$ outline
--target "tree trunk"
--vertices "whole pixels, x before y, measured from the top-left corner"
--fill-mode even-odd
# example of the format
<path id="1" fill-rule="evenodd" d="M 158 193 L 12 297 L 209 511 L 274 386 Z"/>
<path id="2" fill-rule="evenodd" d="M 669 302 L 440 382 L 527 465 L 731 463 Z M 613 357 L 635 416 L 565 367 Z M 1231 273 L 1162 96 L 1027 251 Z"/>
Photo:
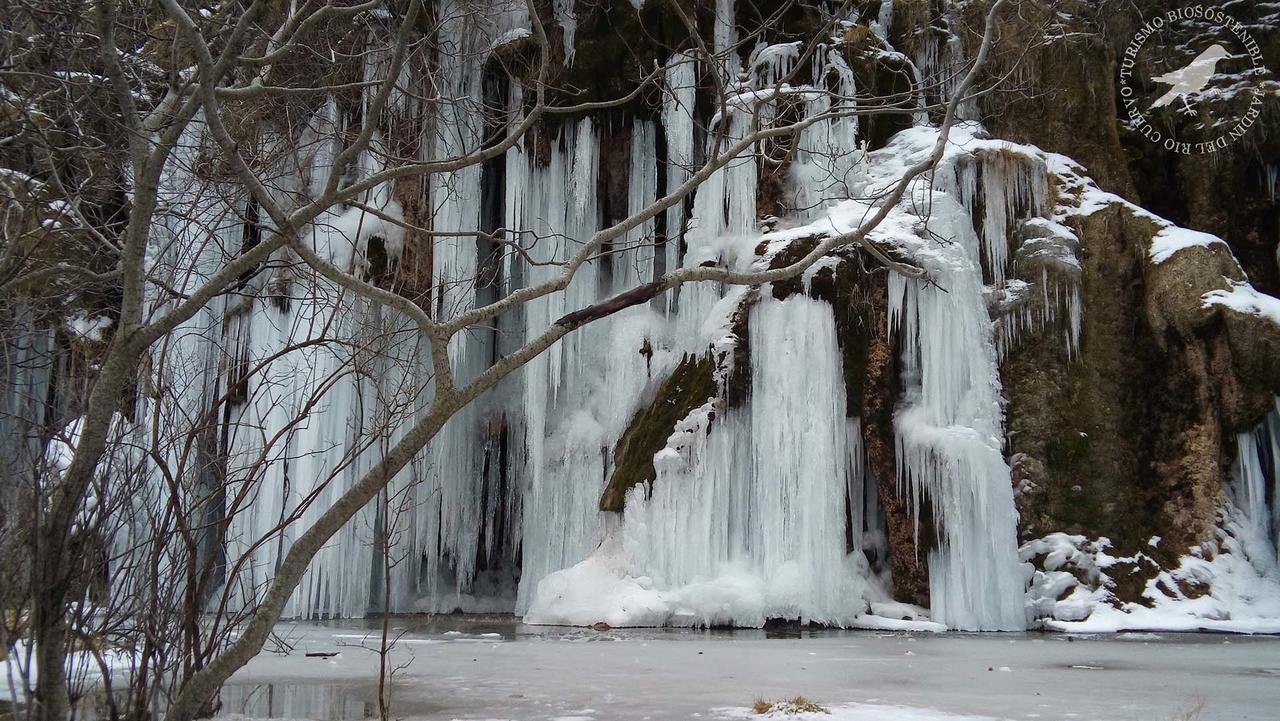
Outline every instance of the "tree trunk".
<path id="1" fill-rule="evenodd" d="M 65 721 L 70 715 L 68 691 L 65 669 L 68 635 L 64 599 L 66 579 L 63 570 L 70 559 L 62 558 L 67 540 L 49 533 L 40 545 L 40 552 L 33 557 L 33 603 L 32 641 L 35 645 L 35 669 L 37 674 L 34 702 L 34 721 Z"/>

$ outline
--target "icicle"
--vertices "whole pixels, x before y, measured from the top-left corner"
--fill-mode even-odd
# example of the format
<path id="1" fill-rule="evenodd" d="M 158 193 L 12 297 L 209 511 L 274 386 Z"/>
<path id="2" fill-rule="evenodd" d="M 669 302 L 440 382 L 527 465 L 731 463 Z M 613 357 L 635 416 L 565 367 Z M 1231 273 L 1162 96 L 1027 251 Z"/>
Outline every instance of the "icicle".
<path id="1" fill-rule="evenodd" d="M 996 150 L 981 152 L 973 156 L 973 161 L 958 162 L 956 183 L 961 200 L 972 215 L 977 219 L 975 189 L 978 172 L 972 165 L 980 165 L 981 185 L 981 245 L 985 264 L 998 285 L 1003 283 L 1007 275 L 1015 229 L 1025 219 L 1046 214 L 1048 185 L 1047 170 L 1043 162 L 1033 158 Z"/>
<path id="2" fill-rule="evenodd" d="M 520 408 L 527 457 L 524 470 L 523 563 L 516 610 L 525 611 L 540 581 L 550 573 L 580 561 L 603 540 L 611 520 L 597 508 L 611 462 L 610 451 L 634 413 L 651 372 L 650 363 L 662 364 L 665 356 L 647 359 L 642 350 L 647 342 L 660 349 L 663 327 L 646 304 L 580 329 L 529 363 L 522 373 L 523 393 Z M 568 259 L 597 229 L 596 187 L 599 162 L 599 142 L 593 122 L 583 118 L 553 147 L 548 165 L 539 168 L 519 145 L 508 152 L 508 226 L 533 229 L 539 234 L 526 251 L 539 264 Z M 526 338 L 542 332 L 566 312 L 589 305 L 600 297 L 598 263 L 585 264 L 566 291 L 534 300 L 524 308 Z M 652 145 L 657 129 L 637 125 L 635 142 L 632 203 L 638 203 L 655 192 L 656 179 L 647 169 L 657 163 Z M 560 274 L 559 265 L 538 265 L 524 268 L 526 284 L 536 284 Z M 631 282 L 625 277 L 615 279 L 615 284 Z M 633 257 L 625 265 L 638 265 Z"/>
<path id="3" fill-rule="evenodd" d="M 480 60 L 476 56 L 475 39 L 464 28 L 464 18 L 450 13 L 439 31 L 442 94 L 465 101 L 438 104 L 437 128 L 430 147 L 430 158 L 444 158 L 458 156 L 479 147 L 482 140 L 483 126 L 472 113 L 471 108 L 482 107 L 483 97 Z M 469 308 L 473 301 L 478 256 L 474 237 L 463 235 L 437 235 L 433 242 L 433 285 L 441 293 L 433 300 L 438 316 L 449 317 Z M 430 196 L 434 211 L 431 215 L 434 230 L 444 233 L 474 231 L 479 225 L 480 203 L 480 165 L 472 165 L 461 170 L 431 176 Z M 451 360 L 456 366 L 462 362 L 463 340 L 459 336 L 450 345 Z"/>
<path id="4" fill-rule="evenodd" d="M 721 264 L 733 267 L 738 263 L 748 264 L 753 260 L 755 241 L 761 235 L 756 226 L 756 203 L 757 167 L 754 153 L 749 149 L 735 157 L 709 177 L 698 189 L 694 199 L 694 209 L 686 236 L 688 246 L 684 262 L 685 267 L 695 267 L 704 263 Z M 689 338 L 702 339 L 704 323 L 721 296 L 719 289 L 711 283 L 696 283 L 682 288 L 678 318 L 682 334 Z M 746 136 L 751 119 L 750 113 L 731 107 L 727 118 L 720 121 L 718 131 L 708 138 L 708 156 L 725 153 L 726 149 Z"/>
<path id="5" fill-rule="evenodd" d="M 362 107 L 365 111 L 364 117 L 368 117 L 367 108 L 378 92 L 380 83 L 386 79 L 393 57 L 393 45 L 381 41 L 387 37 L 393 37 L 395 28 L 383 24 L 369 29 L 365 46 L 370 49 L 364 54 L 362 62 L 363 81 L 368 84 L 362 91 Z M 407 90 L 412 87 L 412 65 L 407 63 L 402 63 L 395 83 L 384 106 L 384 113 L 407 113 L 413 103 L 413 97 Z"/>
<path id="6" fill-rule="evenodd" d="M 920 68 L 918 63 L 912 63 L 912 71 L 916 90 L 915 94 L 916 98 L 916 109 L 913 113 L 912 118 L 913 125 L 918 126 L 928 126 L 930 122 L 927 109 L 928 105 L 928 100 L 925 93 L 926 83 L 926 79 Z"/>
<path id="7" fill-rule="evenodd" d="M 142 396 L 139 416 L 165 420 L 157 446 L 174 468 L 197 466 L 210 476 L 190 479 L 196 489 L 210 483 L 225 488 L 226 546 L 228 558 L 245 560 L 225 591 L 230 609 L 257 603 L 298 526 L 307 527 L 369 466 L 361 450 L 371 438 L 361 414 L 351 416 L 360 399 L 377 395 L 354 370 L 359 362 L 340 346 L 308 346 L 279 357 L 250 378 L 241 374 L 294 344 L 323 337 L 338 340 L 359 338 L 368 327 L 362 305 L 328 282 L 298 268 L 284 287 L 269 287 L 266 273 L 253 279 L 242 295 L 221 296 L 174 332 L 173 341 L 158 348 L 150 384 L 172 391 L 159 397 Z M 182 136 L 160 186 L 165 212 L 152 229 L 149 271 L 172 288 L 193 289 L 238 252 L 246 238 L 246 222 L 270 223 L 251 215 L 243 192 L 191 175 L 204 129 L 197 119 Z M 360 615 L 369 610 L 368 573 L 372 567 L 371 514 L 366 508 L 317 554 L 284 611 L 287 616 Z M 304 135 L 299 157 L 281 160 L 280 176 L 268 184 L 285 193 L 319 192 L 329 179 L 339 129 L 333 103 L 325 103 Z M 317 220 L 308 241 L 336 262 L 351 264 L 376 223 L 360 228 L 336 212 Z M 222 470 L 182 457 L 171 440 L 202 431 L 207 412 L 224 419 Z M 244 388 L 230 409 L 210 409 L 209 403 L 237 385 Z M 164 312 L 173 298 L 160 293 L 149 299 L 150 313 Z M 153 496 L 141 494 L 131 500 L 141 509 L 164 500 L 164 489 Z M 210 508 L 198 518 L 202 524 L 216 519 L 221 508 Z M 139 424 L 127 432 L 149 435 L 150 424 Z M 281 520 L 297 516 L 294 527 L 280 531 Z M 150 447 L 150 442 L 136 437 L 128 447 Z M 356 172 L 367 172 L 374 167 L 361 158 Z M 309 400 L 324 392 L 324 402 L 308 408 Z M 386 197 L 374 192 L 374 202 L 388 208 Z M 139 465 L 143 459 L 115 459 Z"/>
<path id="8" fill-rule="evenodd" d="M 868 470 L 862 433 L 861 419 L 857 417 L 846 418 L 845 429 L 845 456 L 847 460 L 845 497 L 847 506 L 847 522 L 850 526 L 847 532 L 853 543 L 852 552 L 860 552 L 864 545 L 864 528 L 869 520 L 873 528 L 875 521 L 875 510 L 868 507 L 867 500 Z"/>
<path id="9" fill-rule="evenodd" d="M 797 143 L 797 150 L 790 166 L 791 184 L 796 190 L 791 203 L 795 215 L 801 220 L 811 222 L 825 215 L 830 205 L 852 197 L 851 188 L 858 179 L 858 170 L 864 155 L 858 143 L 858 119 L 854 116 L 833 119 L 811 125 L 800 133 Z M 824 90 L 832 86 L 836 94 L 836 103 L 827 92 L 813 93 L 808 96 L 805 109 L 808 116 L 823 114 L 841 106 L 851 110 L 856 91 L 854 74 L 837 50 L 822 48 L 813 58 L 812 87 Z M 829 76 L 834 76 L 835 82 L 829 82 Z"/>
<path id="10" fill-rule="evenodd" d="M 42 452 L 40 445 L 40 430 L 50 421 L 47 402 L 56 367 L 54 328 L 41 328 L 34 312 L 26 303 L 16 300 L 6 314 L 9 326 L 0 341 L 0 450 L 11 465 L 6 469 L 15 479 L 36 471 Z"/>
<path id="11" fill-rule="evenodd" d="M 949 160 L 952 172 L 937 174 L 936 187 L 956 196 L 971 217 L 979 233 L 982 261 L 992 280 L 988 289 L 1002 297 L 997 344 L 1001 360 L 1025 333 L 1035 333 L 1061 324 L 1063 344 L 1071 358 L 1079 351 L 1081 320 L 1079 241 L 1072 230 L 1048 218 L 1048 170 L 1042 159 L 1008 149 L 1002 144 L 994 142 Z M 1038 276 L 1039 298 L 1028 297 L 1030 272 Z M 1023 279 L 1011 278 L 1010 271 L 1016 271 Z"/>
<path id="12" fill-rule="evenodd" d="M 656 128 L 653 122 L 637 120 L 633 129 L 630 156 L 631 161 L 628 179 L 628 212 L 633 215 L 639 213 L 654 203 L 657 197 L 657 167 Z M 619 292 L 653 280 L 655 268 L 654 231 L 654 220 L 650 219 L 628 232 L 623 242 L 624 250 L 611 257 L 614 268 L 612 292 Z"/>
<path id="13" fill-rule="evenodd" d="M 676 53 L 670 58 L 665 74 L 666 92 L 663 97 L 662 110 L 662 127 L 667 141 L 666 175 L 666 192 L 670 193 L 688 181 L 692 174 L 694 161 L 694 110 L 696 99 L 697 65 L 693 57 L 683 53 Z M 664 268 L 669 271 L 680 267 L 682 259 L 681 246 L 683 242 L 686 219 L 684 201 L 666 210 L 665 224 L 667 237 L 664 249 Z M 673 309 L 675 292 L 668 292 L 664 297 L 669 314 Z"/>
<path id="14" fill-rule="evenodd" d="M 735 10 L 736 0 L 716 0 L 713 39 L 713 51 L 718 53 L 728 48 L 737 42 L 737 35 Z"/>
<path id="15" fill-rule="evenodd" d="M 1278 557 L 1280 554 L 1280 396 L 1275 399 L 1275 408 L 1264 421 L 1265 429 L 1259 429 L 1258 433 L 1261 449 L 1267 460 L 1271 473 L 1271 533 Z M 1260 443 L 1265 437 L 1266 443 Z"/>
<path id="16" fill-rule="evenodd" d="M 932 230 L 947 240 L 929 242 L 929 253 L 938 257 L 930 269 L 946 292 L 930 284 L 889 274 L 890 320 L 903 338 L 902 373 L 905 392 L 895 419 L 899 479 L 917 505 L 927 495 L 942 532 L 930 561 L 931 616 L 951 628 L 970 630 L 1016 630 L 1024 627 L 1021 574 L 1017 559 L 1016 520 L 1008 468 L 1002 456 L 1002 426 L 996 353 L 983 299 L 978 260 L 978 241 L 962 208 L 946 195 L 937 192 L 930 209 Z"/>
<path id="17" fill-rule="evenodd" d="M 945 37 L 940 37 L 938 31 L 931 27 L 920 35 L 921 42 L 913 58 L 913 63 L 917 69 L 917 77 L 922 89 L 921 96 L 936 93 L 937 102 L 946 104 L 953 97 L 964 74 L 965 62 L 964 44 L 960 36 L 949 29 L 945 31 Z M 957 118 L 964 120 L 976 120 L 980 118 L 974 97 L 970 97 L 961 102 L 957 110 Z M 942 17 L 948 27 L 954 22 L 949 11 Z"/>
<path id="18" fill-rule="evenodd" d="M 776 86 L 789 76 L 795 63 L 799 59 L 801 48 L 801 41 L 771 45 L 760 44 L 752 54 L 749 64 L 753 71 L 755 76 L 756 87 L 764 89 Z"/>
<path id="19" fill-rule="evenodd" d="M 869 25 L 872 31 L 880 38 L 887 41 L 892 28 L 894 4 L 894 0 L 881 0 L 877 19 L 870 22 Z"/>
<path id="20" fill-rule="evenodd" d="M 575 39 L 577 27 L 577 23 L 574 6 L 574 0 L 554 0 L 553 6 L 557 24 L 562 28 L 564 57 L 566 66 L 572 64 L 575 52 Z"/>
<path id="21" fill-rule="evenodd" d="M 415 411 L 411 398 L 417 362 L 416 344 L 400 340 L 405 321 L 315 275 L 298 270 L 285 287 L 248 298 L 240 309 L 221 308 L 225 340 L 234 356 L 206 360 L 207 367 L 224 371 L 219 383 L 245 385 L 245 396 L 235 408 L 227 432 L 228 557 L 248 559 L 243 573 L 228 589 L 233 608 L 256 602 L 299 526 L 308 527 L 376 462 L 377 451 Z M 317 554 L 285 611 L 288 616 L 351 616 L 366 613 L 372 604 L 369 579 L 376 557 L 377 508 L 366 507 Z M 369 240 L 377 236 L 394 257 L 402 244 L 401 227 L 359 209 L 333 209 L 315 220 L 309 234 L 312 247 L 335 263 L 353 269 L 364 264 Z M 315 190 L 328 181 L 337 147 L 324 134 L 340 135 L 332 103 L 326 103 L 309 131 L 317 147 L 300 176 Z M 362 355 L 350 352 L 347 345 L 308 346 L 282 355 L 249 379 L 236 375 L 298 342 L 322 338 L 352 341 L 366 349 Z M 361 200 L 393 219 L 401 212 L 387 185 L 372 188 Z M 375 135 L 370 149 L 355 160 L 355 179 L 383 170 L 380 139 Z M 280 532 L 277 525 L 295 516 L 292 527 Z M 243 233 L 238 223 L 229 233 Z"/>
<path id="22" fill-rule="evenodd" d="M 398 201 L 393 197 L 390 184 L 384 183 L 363 193 L 358 199 L 362 205 L 375 209 L 378 215 L 357 206 L 327 210 L 314 221 L 310 237 L 313 250 L 343 270 L 362 271 L 367 267 L 369 242 L 377 237 L 383 244 L 383 248 L 392 259 L 398 259 L 403 249 L 404 230 L 402 226 L 392 221 L 403 219 L 403 211 Z M 370 141 L 370 149 L 360 155 L 355 164 L 355 177 L 363 178 L 386 169 L 383 162 L 377 159 L 386 157 L 386 151 L 379 133 L 375 133 Z M 326 168 L 332 165 L 332 158 L 325 158 L 320 160 Z M 317 171 L 312 176 L 323 174 Z"/>
<path id="23" fill-rule="evenodd" d="M 1278 567 L 1276 558 L 1280 551 L 1280 397 L 1277 396 L 1274 409 L 1254 430 L 1237 435 L 1237 456 L 1232 468 L 1231 497 L 1238 519 L 1230 525 L 1239 539 L 1252 564 L 1262 573 L 1276 575 Z"/>
<path id="24" fill-rule="evenodd" d="M 775 598 L 769 613 L 822 622 L 848 623 L 849 614 L 862 611 L 860 578 L 848 571 L 843 545 L 844 517 L 831 501 L 849 489 L 844 412 L 845 390 L 834 323 L 829 305 L 796 295 L 786 301 L 760 304 L 752 313 L 749 332 L 752 356 L 751 443 L 754 457 L 753 532 L 760 534 L 746 544 L 778 585 L 779 575 L 798 574 L 784 582 L 790 587 L 786 604 Z"/>
<path id="25" fill-rule="evenodd" d="M 487 437 L 482 405 L 473 403 L 460 410 L 432 441 L 419 468 L 421 482 L 412 489 L 413 543 L 401 572 L 401 583 L 407 588 L 417 587 L 419 609 L 448 610 L 462 604 L 476 573 L 481 527 L 493 524 L 501 503 L 484 497 L 483 470 Z M 481 228 L 481 166 L 475 165 L 452 172 L 432 175 L 429 193 L 432 204 L 432 261 L 433 315 L 450 318 L 475 306 L 480 254 L 474 233 Z M 474 110 L 483 106 L 482 50 L 490 41 L 472 26 L 473 19 L 446 1 L 439 33 L 439 72 L 442 95 L 462 101 L 436 104 L 434 135 L 423 144 L 427 158 L 453 157 L 477 150 L 483 141 L 484 124 Z M 457 381 L 464 383 L 485 369 L 492 354 L 492 338 L 486 334 L 462 333 L 451 339 L 448 350 L 451 368 Z M 421 348 L 424 364 L 430 348 Z"/>

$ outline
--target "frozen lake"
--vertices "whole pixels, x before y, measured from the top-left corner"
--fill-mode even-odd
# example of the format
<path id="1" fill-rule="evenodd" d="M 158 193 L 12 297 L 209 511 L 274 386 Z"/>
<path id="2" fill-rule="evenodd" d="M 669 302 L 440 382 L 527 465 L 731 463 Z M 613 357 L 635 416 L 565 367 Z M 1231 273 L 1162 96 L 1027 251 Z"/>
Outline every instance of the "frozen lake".
<path id="1" fill-rule="evenodd" d="M 434 619 L 394 618 L 392 625 L 401 636 L 394 649 L 393 716 L 414 719 L 627 720 L 740 718 L 756 698 L 779 699 L 804 696 L 834 711 L 811 718 L 866 721 L 957 721 L 964 716 L 1037 720 L 1162 721 L 1280 719 L 1280 638 L 1177 633 L 1070 636 L 1059 634 L 914 634 L 862 631 L 694 631 L 662 629 L 598 630 L 524 626 L 509 618 L 439 617 Z M 277 632 L 293 649 L 287 653 L 263 653 L 235 677 L 225 692 L 222 713 L 339 721 L 376 716 L 377 623 L 346 622 L 332 625 L 282 624 Z"/>

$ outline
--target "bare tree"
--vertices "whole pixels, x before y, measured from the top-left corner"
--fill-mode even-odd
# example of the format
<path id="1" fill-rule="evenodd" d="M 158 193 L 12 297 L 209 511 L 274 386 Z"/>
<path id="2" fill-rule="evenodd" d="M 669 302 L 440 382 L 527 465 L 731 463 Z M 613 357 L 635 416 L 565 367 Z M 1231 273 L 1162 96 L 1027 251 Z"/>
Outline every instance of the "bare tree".
<path id="1" fill-rule="evenodd" d="M 547 280 L 495 293 L 487 302 L 445 307 L 446 289 L 387 279 L 371 255 L 328 253 L 312 242 L 317 227 L 354 208 L 358 224 L 337 234 L 365 238 L 363 224 L 377 224 L 420 239 L 460 233 L 492 246 L 494 254 L 533 268 L 530 245 L 549 240 L 526 228 L 455 231 L 434 227 L 431 210 L 395 214 L 374 196 L 388 187 L 440 179 L 502 157 L 553 118 L 620 108 L 661 87 L 666 67 L 656 65 L 619 98 L 575 102 L 573 89 L 557 85 L 558 54 L 534 0 L 524 8 L 530 30 L 507 71 L 526 94 L 516 108 L 487 107 L 473 98 L 452 97 L 440 75 L 439 57 L 481 50 L 443 46 L 440 29 L 456 17 L 420 2 L 131 1 L 18 2 L 3 39 L 8 61 L 1 72 L 6 202 L 0 281 L 7 322 L 30 324 L 31 308 L 56 316 L 90 304 L 112 317 L 110 333 L 87 333 L 76 342 L 95 344 L 81 399 L 67 403 L 63 417 L 39 419 L 44 450 L 77 418 L 58 465 L 41 449 L 32 456 L 25 506 L 6 501 L 6 513 L 32 521 L 4 546 L 29 549 L 18 599 L 8 600 L 5 633 L 29 636 L 36 671 L 31 718 L 64 719 L 71 714 L 67 656 L 90 638 L 125 637 L 134 654 L 125 702 L 108 699 L 112 717 L 136 717 L 155 710 L 179 721 L 200 716 L 229 676 L 262 650 L 312 559 L 334 535 L 382 494 L 384 546 L 396 534 L 388 485 L 458 411 L 576 329 L 692 283 L 756 285 L 795 277 L 832 252 L 857 248 L 895 272 L 921 279 L 925 271 L 868 236 L 939 161 L 961 105 L 977 94 L 1004 0 L 991 3 L 973 61 L 927 88 L 916 82 L 905 93 L 851 97 L 798 82 L 798 68 L 747 94 L 734 90 L 738 47 L 709 47 L 697 14 L 671 3 L 687 30 L 688 46 L 668 63 L 698 63 L 720 119 L 702 130 L 716 142 L 680 183 L 642 209 L 589 235 Z M 855 230 L 822 238 L 801 258 L 779 269 L 743 271 L 722 266 L 670 267 L 651 281 L 565 314 L 471 377 L 459 378 L 448 357 L 451 341 L 529 303 L 565 291 L 584 266 L 652 238 L 635 239 L 633 230 L 680 203 L 737 157 L 784 164 L 804 129 L 839 118 L 903 115 L 933 110 L 941 131 L 931 153 L 873 201 L 876 209 Z M 314 491 L 258 538 L 232 538 L 235 517 L 250 510 L 277 448 L 341 377 L 378 372 L 373 362 L 407 334 L 430 352 L 430 395 L 418 384 L 394 398 L 378 398 L 365 445 L 346 449 L 316 488 L 325 488 L 370 447 L 378 460 L 332 501 Z M 182 383 L 198 376 L 178 349 L 181 333 L 218 304 L 222 334 L 234 335 L 237 304 L 256 297 L 288 297 L 279 290 L 306 274 L 335 290 L 328 313 L 310 319 L 307 336 L 266 358 L 244 359 L 212 383 L 212 404 L 184 405 Z M 222 411 L 253 393 L 271 404 L 271 361 L 343 344 L 345 360 L 289 410 L 284 431 L 260 438 L 254 455 L 229 453 Z M 473 115 L 497 117 L 499 129 L 474 147 L 433 155 L 394 138 L 424 136 L 422 126 L 466 105 Z M 355 306 L 394 310 L 395 321 L 354 341 L 334 329 Z M 185 193 L 215 197 L 177 208 L 170 183 L 175 166 L 209 181 Z M 287 530 L 292 540 L 266 578 L 251 573 L 254 551 L 282 540 Z M 322 173 L 288 165 L 307 146 L 335 148 Z M 360 111 L 358 120 L 316 122 L 333 97 Z M 798 96 L 828 94 L 828 110 L 808 115 L 794 110 Z M 227 225 L 245 229 L 239 246 L 221 248 Z M 726 128 L 731 113 L 746 114 L 746 131 L 734 136 Z M 157 227 L 185 228 L 157 245 Z M 470 288 L 487 283 L 483 274 L 453 281 Z M 831 37 L 837 14 L 814 37 Z M 816 40 L 801 48 L 801 58 L 818 51 Z M 97 656 L 109 684 L 110 663 Z"/>

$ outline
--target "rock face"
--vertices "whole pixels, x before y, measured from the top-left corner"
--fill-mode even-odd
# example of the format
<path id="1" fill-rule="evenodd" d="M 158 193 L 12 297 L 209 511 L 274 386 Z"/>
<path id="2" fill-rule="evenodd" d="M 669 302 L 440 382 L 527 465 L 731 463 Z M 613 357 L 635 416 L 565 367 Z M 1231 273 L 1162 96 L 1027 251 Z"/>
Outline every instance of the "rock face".
<path id="1" fill-rule="evenodd" d="M 1278 212 L 1274 195 L 1262 184 L 1268 173 L 1263 158 L 1276 157 L 1277 95 L 1262 91 L 1262 115 L 1251 132 L 1217 154 L 1178 154 L 1151 142 L 1123 123 L 1118 72 L 1126 47 L 1145 20 L 1187 3 L 1059 3 L 1061 39 L 1032 49 L 1022 60 L 1029 93 L 992 98 L 985 104 L 993 133 L 1075 158 L 1099 185 L 1178 224 L 1215 234 L 1226 242 L 1187 247 L 1155 263 L 1152 242 L 1161 227 L 1119 202 L 1070 223 L 1080 241 L 1082 330 L 1079 351 L 1071 357 L 1055 343 L 1022 342 L 1002 364 L 1009 451 L 1022 514 L 1021 533 L 1026 541 L 1056 531 L 1109 539 L 1122 555 L 1147 552 L 1156 562 L 1124 577 L 1114 594 L 1123 601 L 1139 601 L 1158 564 L 1172 567 L 1188 548 L 1214 545 L 1239 433 L 1254 428 L 1273 407 L 1276 324 L 1259 315 L 1205 303 L 1206 293 L 1229 291 L 1245 278 L 1259 291 L 1275 293 Z M 1257 39 L 1269 67 L 1276 67 L 1277 33 L 1265 7 L 1251 6 L 1232 14 Z M 1217 100 L 1198 116 L 1172 114 L 1166 118 L 1177 137 L 1194 142 L 1210 138 L 1214 131 L 1204 114 L 1240 111 Z M 1035 26 L 1043 21 L 1049 4 L 1031 3 L 1020 19 Z M 1274 88 L 1274 79 L 1265 70 L 1256 76 L 1260 87 Z M 1139 65 L 1136 72 L 1148 78 L 1157 70 Z M 1204 31 L 1223 38 L 1222 27 Z"/>

